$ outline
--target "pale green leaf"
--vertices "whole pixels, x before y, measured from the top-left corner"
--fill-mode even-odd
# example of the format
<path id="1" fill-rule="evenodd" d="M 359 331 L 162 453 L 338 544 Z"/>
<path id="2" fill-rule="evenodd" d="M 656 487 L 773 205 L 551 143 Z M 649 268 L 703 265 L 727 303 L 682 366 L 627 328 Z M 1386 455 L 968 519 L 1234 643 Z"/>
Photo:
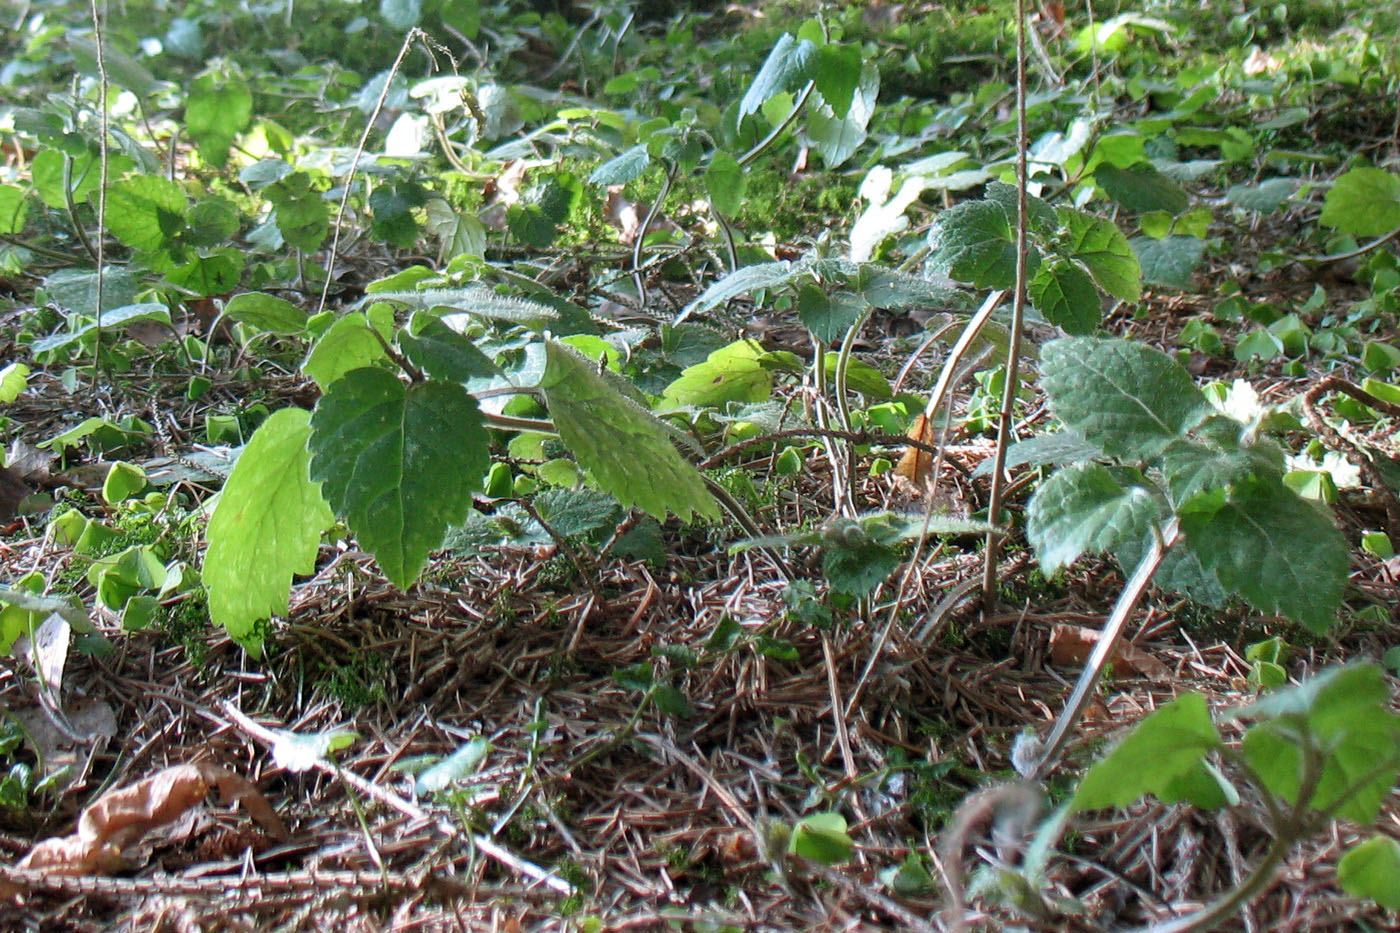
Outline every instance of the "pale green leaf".
<path id="1" fill-rule="evenodd" d="M 1285 177 L 1276 177 L 1251 185 L 1234 185 L 1227 190 L 1227 199 L 1237 207 L 1262 213 L 1272 213 L 1289 200 L 1297 189 L 1299 183 L 1296 179 Z"/>
<path id="2" fill-rule="evenodd" d="M 310 479 L 308 469 L 309 412 L 293 407 L 274 412 L 254 433 L 223 488 L 207 531 L 209 544 L 203 571 L 211 619 L 228 630 L 230 636 L 256 654 L 262 645 L 253 625 L 260 620 L 287 612 L 292 575 L 312 573 L 322 533 L 334 519 L 317 483 Z"/>
<path id="3" fill-rule="evenodd" d="M 760 263 L 739 268 L 712 284 L 678 316 L 678 322 L 693 314 L 704 312 L 740 295 L 760 290 L 788 285 L 799 276 L 807 274 L 807 267 L 784 260 L 768 263 Z"/>
<path id="4" fill-rule="evenodd" d="M 637 144 L 598 166 L 590 175 L 588 180 L 591 184 L 607 186 L 623 184 L 643 175 L 650 163 L 650 156 L 645 144 Z"/>
<path id="5" fill-rule="evenodd" d="M 1357 167 L 1340 176 L 1327 194 L 1319 223 L 1356 236 L 1378 236 L 1400 227 L 1400 176 L 1383 170 L 1369 167 Z"/>
<path id="6" fill-rule="evenodd" d="M 357 312 L 348 314 L 336 320 L 321 336 L 301 366 L 302 371 L 313 378 L 323 390 L 350 371 L 373 364 L 388 357 L 383 344 L 375 335 L 365 315 Z"/>
<path id="7" fill-rule="evenodd" d="M 1220 746 L 1221 742 L 1204 698 L 1199 694 L 1187 693 L 1157 710 L 1137 725 L 1125 739 L 1086 773 L 1072 801 L 1075 810 L 1086 810 L 1128 805 L 1148 793 L 1159 795 L 1199 766 L 1208 752 Z"/>
<path id="8" fill-rule="evenodd" d="M 1112 456 L 1132 460 L 1151 458 L 1209 413 L 1210 407 L 1185 370 L 1168 355 L 1142 344 L 1125 340 L 1073 337 L 1051 341 L 1042 350 L 1043 384 L 1056 417 Z"/>
<path id="9" fill-rule="evenodd" d="M 16 235 L 22 233 L 27 214 L 27 202 L 25 190 L 17 186 L 9 185 L 0 185 L 0 235 Z"/>
<path id="10" fill-rule="evenodd" d="M 1205 249 L 1205 241 L 1195 237 L 1172 235 L 1159 240 L 1148 237 L 1134 237 L 1129 242 L 1140 266 L 1143 280 L 1147 283 L 1185 290 L 1192 288 L 1192 274 L 1200 263 Z"/>
<path id="11" fill-rule="evenodd" d="M 1400 910 L 1400 842 L 1387 836 L 1378 835 L 1349 849 L 1337 866 L 1338 880 L 1343 889 L 1354 896 L 1370 898 L 1388 910 Z"/>
<path id="12" fill-rule="evenodd" d="M 476 736 L 464 743 L 450 755 L 421 772 L 415 780 L 415 795 L 421 795 L 425 793 L 436 793 L 473 774 L 493 748 L 490 743 L 484 736 Z"/>
<path id="13" fill-rule="evenodd" d="M 106 204 L 106 222 L 110 233 L 126 245 L 138 250 L 153 251 L 167 248 L 184 228 L 187 205 L 185 194 L 179 186 L 165 178 L 153 175 L 137 175 L 116 181 L 108 189 Z"/>
<path id="14" fill-rule="evenodd" d="M 879 91 L 879 70 L 873 63 L 866 63 L 861 69 L 859 82 L 849 109 L 838 113 L 823 99 L 809 106 L 805 130 L 824 166 L 829 169 L 836 168 L 846 162 L 866 140 L 868 125 L 873 114 Z"/>
<path id="15" fill-rule="evenodd" d="M 772 376 L 759 360 L 765 355 L 761 345 L 752 340 L 741 340 L 710 353 L 705 362 L 686 368 L 680 377 L 667 386 L 659 403 L 662 410 L 691 406 L 722 406 L 730 401 L 755 402 L 767 399 L 771 393 Z"/>
<path id="16" fill-rule="evenodd" d="M 854 843 L 849 835 L 846 820 L 839 813 L 831 812 L 814 813 L 798 821 L 794 827 L 789 844 L 789 853 L 829 866 L 841 864 L 850 859 L 854 850 Z"/>
<path id="17" fill-rule="evenodd" d="M 817 59 L 817 46 L 807 40 L 797 40 L 785 32 L 779 38 L 739 104 L 738 115 L 740 119 L 750 114 L 758 112 L 764 103 L 778 93 L 794 91 L 811 79 Z"/>
<path id="18" fill-rule="evenodd" d="M 665 427 L 651 414 L 613 388 L 589 362 L 561 343 L 548 341 L 546 371 L 541 383 L 551 415 L 563 441 L 600 487 L 626 505 L 634 505 L 660 520 L 669 510 L 688 522 L 695 515 L 717 519 L 719 512 L 698 471 L 677 452 Z"/>
<path id="19" fill-rule="evenodd" d="M 526 298 L 500 294 L 490 288 L 480 285 L 470 285 L 460 288 L 444 288 L 415 291 L 387 291 L 374 293 L 365 300 L 396 302 L 418 310 L 448 309 L 535 328 L 545 326 L 559 319 L 558 311 L 541 302 Z"/>
<path id="20" fill-rule="evenodd" d="M 198 145 L 201 158 L 212 165 L 221 166 L 227 161 L 229 150 L 235 137 L 251 124 L 253 96 L 242 78 L 209 73 L 196 78 L 190 87 L 186 101 L 185 128 Z"/>
<path id="21" fill-rule="evenodd" d="M 12 403 L 28 388 L 28 377 L 31 371 L 29 367 L 22 363 L 14 362 L 0 368 L 0 403 Z"/>
<path id="22" fill-rule="evenodd" d="M 489 465 L 489 439 L 476 401 L 460 384 L 430 381 L 405 385 L 397 376 L 383 369 L 363 368 L 351 370 L 327 389 L 311 419 L 311 477 L 323 483 L 323 492 L 337 514 L 343 516 L 363 547 L 373 554 L 388 578 L 402 589 L 415 581 L 431 552 L 441 546 L 448 527 L 462 522 L 471 506 L 471 492 L 479 490 Z"/>
<path id="23" fill-rule="evenodd" d="M 735 157 L 724 151 L 715 152 L 705 170 L 704 178 L 706 189 L 710 202 L 719 213 L 727 217 L 736 214 L 742 206 L 747 184 L 747 176 Z"/>
<path id="24" fill-rule="evenodd" d="M 257 331 L 264 333 L 289 335 L 302 334 L 306 330 L 307 313 L 284 299 L 262 292 L 250 292 L 237 295 L 229 300 L 224 313 L 229 319 L 247 324 Z"/>

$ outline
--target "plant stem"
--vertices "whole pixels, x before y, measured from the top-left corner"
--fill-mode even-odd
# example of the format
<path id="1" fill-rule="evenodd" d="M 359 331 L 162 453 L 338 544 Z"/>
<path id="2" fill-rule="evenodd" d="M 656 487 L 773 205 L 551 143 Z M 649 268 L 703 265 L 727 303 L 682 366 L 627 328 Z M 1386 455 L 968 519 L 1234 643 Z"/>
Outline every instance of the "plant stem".
<path id="1" fill-rule="evenodd" d="M 1011 441 L 1012 423 L 1019 380 L 1019 366 L 1028 274 L 1028 193 L 1028 141 L 1026 96 L 1027 24 L 1027 0 L 1017 0 L 1016 102 L 1017 120 L 1017 218 L 1015 276 L 1012 317 L 1004 388 L 995 450 L 988 509 L 988 521 L 994 524 L 999 521 L 1004 491 L 1006 451 Z M 986 539 L 982 595 L 984 610 L 991 610 L 996 594 L 998 557 L 1003 536 L 995 532 L 989 532 Z"/>
<path id="2" fill-rule="evenodd" d="M 802 110 L 816 87 L 814 82 L 809 82 L 800 93 L 788 115 L 763 139 L 737 160 L 740 167 L 746 167 L 754 161 L 765 151 L 790 127 Z"/>

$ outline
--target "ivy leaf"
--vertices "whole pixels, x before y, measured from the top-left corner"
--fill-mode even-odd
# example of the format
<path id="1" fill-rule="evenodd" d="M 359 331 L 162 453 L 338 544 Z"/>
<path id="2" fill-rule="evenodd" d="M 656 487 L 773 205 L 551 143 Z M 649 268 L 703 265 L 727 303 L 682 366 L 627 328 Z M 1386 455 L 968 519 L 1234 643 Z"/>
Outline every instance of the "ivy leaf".
<path id="1" fill-rule="evenodd" d="M 334 519 L 317 483 L 310 480 L 308 443 L 310 414 L 299 408 L 286 408 L 273 413 L 257 428 L 226 482 L 208 526 L 208 545 L 203 572 L 211 619 L 225 628 L 231 637 L 255 654 L 260 653 L 261 639 L 253 625 L 257 621 L 287 612 L 292 576 L 312 573 L 322 533 Z"/>
<path id="2" fill-rule="evenodd" d="M 1052 574 L 1072 563 L 1084 553 L 1099 553 L 1116 548 L 1124 539 L 1135 539 L 1158 518 L 1159 509 L 1151 494 L 1140 485 L 1126 487 L 1104 466 L 1093 463 L 1081 463 L 1061 469 L 1043 483 L 1030 503 L 1027 536 L 1045 573 Z"/>
<path id="3" fill-rule="evenodd" d="M 1072 334 L 1090 334 L 1097 328 L 1102 318 L 1101 304 L 1098 293 L 1090 276 L 1072 262 L 1061 259 L 1052 259 L 1042 265 L 1028 286 L 1028 295 L 1031 301 L 1047 320 Z"/>
<path id="4" fill-rule="evenodd" d="M 415 323 L 422 319 L 422 325 L 416 334 L 401 332 L 399 338 L 400 347 L 407 358 L 432 378 L 450 382 L 465 383 L 473 378 L 499 376 L 500 368 L 470 340 L 447 325 L 441 319 L 426 315 L 415 315 Z"/>
<path id="5" fill-rule="evenodd" d="M 1043 383 L 1056 417 L 1111 456 L 1131 460 L 1154 458 L 1167 444 L 1187 431 L 1211 410 L 1187 372 L 1174 359 L 1153 348 L 1125 340 L 1073 337 L 1047 342 L 1042 351 Z"/>
<path id="6" fill-rule="evenodd" d="M 1187 693 L 1159 709 L 1140 722 L 1120 744 L 1086 773 L 1072 801 L 1073 810 L 1087 810 L 1128 805 L 1146 794 L 1173 796 L 1168 789 L 1200 766 L 1206 754 L 1222 744 L 1204 699 L 1200 694 Z"/>
<path id="7" fill-rule="evenodd" d="M 106 220 L 109 232 L 127 246 L 149 252 L 158 251 L 169 247 L 183 228 L 187 205 L 185 194 L 179 186 L 163 177 L 152 175 L 136 175 L 116 181 L 108 188 Z"/>
<path id="8" fill-rule="evenodd" d="M 1114 297 L 1124 301 L 1138 301 L 1141 296 L 1141 268 L 1137 257 L 1125 236 L 1113 222 L 1081 211 L 1067 209 L 1060 212 L 1059 218 L 1067 233 L 1067 246 L 1070 256 L 1084 265 L 1100 288 Z"/>
<path id="9" fill-rule="evenodd" d="M 650 157 L 646 145 L 639 143 L 597 167 L 588 178 L 589 183 L 603 186 L 623 184 L 640 176 L 650 164 Z"/>
<path id="10" fill-rule="evenodd" d="M 758 112 L 769 99 L 779 93 L 796 90 L 811 79 L 817 58 L 817 46 L 809 40 L 796 40 L 792 35 L 784 33 L 777 41 L 739 104 L 738 117 L 741 121 L 747 115 Z"/>
<path id="11" fill-rule="evenodd" d="M 601 488 L 626 505 L 634 505 L 661 520 L 669 510 L 688 522 L 695 515 L 717 519 L 719 511 L 696 468 L 683 459 L 671 443 L 667 429 L 653 415 L 614 389 L 588 361 L 566 346 L 553 340 L 546 342 L 546 369 L 541 383 L 551 415 L 562 439 Z"/>
<path id="12" fill-rule="evenodd" d="M 195 79 L 186 99 L 185 128 L 198 144 L 200 156 L 204 161 L 214 166 L 222 166 L 227 160 L 234 138 L 251 124 L 252 112 L 252 94 L 240 78 L 206 74 Z"/>
<path id="13" fill-rule="evenodd" d="M 1193 285 L 1191 275 L 1199 264 L 1204 253 L 1205 241 L 1195 237 L 1174 235 L 1159 239 L 1144 237 L 1135 237 L 1127 242 L 1136 255 L 1144 282 L 1188 291 Z"/>
<path id="14" fill-rule="evenodd" d="M 1358 167 L 1347 172 L 1338 179 L 1327 193 L 1319 223 L 1358 236 L 1380 236 L 1400 226 L 1400 176 L 1372 167 Z"/>
<path id="15" fill-rule="evenodd" d="M 931 251 L 929 262 L 931 269 L 980 288 L 1010 288 L 1015 279 L 1016 257 L 1015 233 L 1013 224 L 1000 204 L 986 200 L 962 202 L 942 212 L 928 235 L 928 245 Z M 1028 273 L 1035 275 L 1039 264 L 1039 253 L 1032 249 L 1027 258 Z"/>
<path id="16" fill-rule="evenodd" d="M 1228 592 L 1238 593 L 1260 612 L 1279 612 L 1319 633 L 1331 627 L 1341 602 L 1348 571 L 1347 545 L 1343 536 L 1317 506 L 1300 498 L 1275 475 L 1235 485 L 1228 491 L 1218 489 L 1200 494 L 1181 506 L 1181 525 L 1186 544 Z"/>
<path id="17" fill-rule="evenodd" d="M 1385 836 L 1377 835 L 1347 851 L 1338 864 L 1338 879 L 1343 889 L 1354 896 L 1370 898 L 1388 910 L 1400 910 L 1400 842 Z"/>
<path id="18" fill-rule="evenodd" d="M 489 465 L 489 439 L 476 401 L 461 385 L 433 380 L 406 386 L 393 373 L 373 367 L 351 370 L 328 388 L 311 418 L 311 476 L 323 483 L 326 499 L 347 522 L 363 546 L 373 554 L 390 580 L 403 589 L 416 579 L 431 551 L 441 546 L 447 528 L 462 521 L 471 505 L 470 493 L 479 489 Z"/>
<path id="19" fill-rule="evenodd" d="M 1161 210 L 1174 215 L 1182 213 L 1189 205 L 1189 198 L 1185 190 L 1149 163 L 1141 162 L 1124 169 L 1106 162 L 1099 165 L 1094 172 L 1095 181 L 1116 202 L 1129 211 L 1140 213 Z"/>
<path id="20" fill-rule="evenodd" d="M 225 314 L 229 319 L 247 324 L 259 332 L 272 334 L 291 335 L 305 333 L 308 314 L 286 300 L 263 292 L 249 292 L 234 296 L 225 306 Z"/>

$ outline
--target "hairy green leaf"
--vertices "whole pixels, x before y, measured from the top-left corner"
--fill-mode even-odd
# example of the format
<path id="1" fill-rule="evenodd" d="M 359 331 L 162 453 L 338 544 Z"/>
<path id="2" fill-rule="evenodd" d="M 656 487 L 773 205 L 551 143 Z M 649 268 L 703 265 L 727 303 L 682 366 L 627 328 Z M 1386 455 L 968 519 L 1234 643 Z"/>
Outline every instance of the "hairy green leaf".
<path id="1" fill-rule="evenodd" d="M 480 285 L 470 285 L 458 288 L 444 288 L 413 291 L 385 291 L 372 294 L 366 300 L 396 302 L 415 309 L 428 310 L 439 308 L 458 310 L 481 317 L 519 324 L 534 328 L 540 328 L 558 320 L 560 314 L 549 306 L 533 299 L 500 294 L 488 287 Z"/>
<path id="2" fill-rule="evenodd" d="M 1189 693 L 1160 708 L 1139 723 L 1123 741 L 1086 773 L 1072 801 L 1073 809 L 1085 810 L 1128 805 L 1148 793 L 1160 796 L 1172 785 L 1199 767 L 1207 753 L 1222 745 L 1205 700 L 1200 694 Z"/>
<path id="3" fill-rule="evenodd" d="M 1234 185 L 1227 190 L 1227 199 L 1237 207 L 1262 213 L 1271 213 L 1275 211 L 1291 198 L 1298 187 L 1298 180 L 1286 177 L 1277 177 L 1262 181 L 1254 185 Z"/>
<path id="4" fill-rule="evenodd" d="M 1015 281 L 1016 254 L 1014 221 L 1009 218 L 1001 205 L 991 200 L 962 202 L 942 212 L 927 237 L 931 254 L 928 265 L 932 271 L 981 288 L 1009 288 Z M 1039 265 L 1040 254 L 1032 248 L 1027 257 L 1028 274 L 1034 275 Z"/>
<path id="5" fill-rule="evenodd" d="M 669 510 L 688 522 L 695 515 L 717 519 L 719 511 L 697 470 L 677 452 L 666 429 L 653 415 L 614 389 L 587 360 L 557 341 L 546 342 L 547 367 L 541 384 L 551 415 L 562 439 L 601 488 L 626 505 L 634 505 L 660 520 Z"/>
<path id="6" fill-rule="evenodd" d="M 1369 167 L 1357 167 L 1340 176 L 1327 194 L 1319 223 L 1358 236 L 1378 236 L 1400 227 L 1400 176 L 1383 170 Z"/>
<path id="7" fill-rule="evenodd" d="M 461 522 L 471 505 L 471 492 L 479 490 L 489 464 L 489 439 L 476 400 L 459 384 L 431 380 L 406 386 L 393 373 L 375 367 L 351 370 L 327 389 L 311 419 L 311 476 L 322 482 L 326 500 L 344 517 L 364 548 L 373 554 L 390 580 L 403 589 L 416 579 L 431 552 L 441 546 L 448 527 Z"/>
<path id="8" fill-rule="evenodd" d="M 605 186 L 623 184 L 640 176 L 650 164 L 650 158 L 646 145 L 640 144 L 628 149 L 597 167 L 590 175 L 588 181 L 592 184 Z"/>
<path id="9" fill-rule="evenodd" d="M 809 274 L 805 265 L 784 260 L 774 262 L 762 263 L 740 267 L 721 279 L 713 283 L 677 317 L 678 322 L 696 313 L 702 313 L 740 295 L 759 290 L 787 285 L 800 276 Z"/>
<path id="10" fill-rule="evenodd" d="M 1229 591 L 1241 595 L 1258 610 L 1283 614 L 1321 633 L 1334 622 L 1347 578 L 1348 562 L 1346 540 L 1317 505 L 1301 499 L 1275 475 L 1234 484 L 1229 491 L 1219 490 L 1202 493 L 1181 506 L 1181 525 L 1186 545 Z"/>
<path id="11" fill-rule="evenodd" d="M 1096 330 L 1102 318 L 1100 297 L 1089 275 L 1072 262 L 1056 258 L 1042 264 L 1028 286 L 1028 296 L 1035 307 L 1052 323 L 1072 334 L 1088 334 Z"/>
<path id="12" fill-rule="evenodd" d="M 1137 301 L 1141 296 L 1141 282 L 1142 274 L 1138 259 L 1127 239 L 1112 221 L 1073 209 L 1065 209 L 1059 212 L 1059 220 L 1067 230 L 1067 248 L 1072 258 L 1084 264 L 1099 287 L 1112 296 L 1124 301 Z"/>
<path id="13" fill-rule="evenodd" d="M 308 470 L 309 413 L 295 407 L 275 411 L 254 433 L 224 487 L 208 526 L 208 546 L 203 571 L 211 619 L 229 632 L 230 636 L 257 655 L 262 645 L 254 623 L 288 611 L 289 589 L 293 575 L 312 573 L 322 533 L 334 521 L 331 511 Z"/>
<path id="14" fill-rule="evenodd" d="M 1150 459 L 1210 412 L 1209 405 L 1186 371 L 1171 357 L 1145 345 L 1124 340 L 1072 337 L 1051 341 L 1042 350 L 1043 383 L 1056 417 L 1112 456 L 1130 460 Z"/>
<path id="15" fill-rule="evenodd" d="M 1112 550 L 1125 540 L 1139 537 L 1158 518 L 1159 510 L 1150 492 L 1139 485 L 1124 486 L 1106 467 L 1092 463 L 1080 463 L 1059 470 L 1041 485 L 1029 506 L 1027 536 L 1044 571 L 1049 575 L 1072 563 L 1083 554 Z"/>

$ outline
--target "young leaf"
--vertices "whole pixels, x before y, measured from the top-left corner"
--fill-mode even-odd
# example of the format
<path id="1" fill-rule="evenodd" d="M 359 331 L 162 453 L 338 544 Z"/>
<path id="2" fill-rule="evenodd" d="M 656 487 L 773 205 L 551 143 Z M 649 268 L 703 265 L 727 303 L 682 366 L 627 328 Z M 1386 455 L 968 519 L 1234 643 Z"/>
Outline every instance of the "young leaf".
<path id="1" fill-rule="evenodd" d="M 1160 351 L 1138 343 L 1123 340 L 1074 337 L 1047 342 L 1042 351 L 1042 377 L 1054 414 L 1067 426 L 1079 431 L 1089 443 L 1098 445 L 1107 455 L 1128 459 L 1150 459 L 1209 412 L 1209 405 L 1186 371 L 1176 361 Z"/>
<path id="2" fill-rule="evenodd" d="M 1084 553 L 1098 553 L 1115 548 L 1127 538 L 1136 538 L 1159 517 L 1159 509 L 1151 494 L 1140 486 L 1124 487 L 1106 467 L 1092 463 L 1081 463 L 1059 470 L 1041 485 L 1030 503 L 1027 530 L 1027 536 L 1044 571 L 1049 575 L 1072 563 Z"/>
<path id="3" fill-rule="evenodd" d="M 1348 572 L 1347 541 L 1317 506 L 1301 499 L 1275 475 L 1232 486 L 1228 495 L 1221 491 L 1202 493 L 1181 506 L 1181 525 L 1186 545 L 1227 591 L 1239 594 L 1261 612 L 1279 612 L 1321 633 L 1331 626 L 1340 605 Z"/>
<path id="4" fill-rule="evenodd" d="M 365 315 L 356 311 L 340 317 L 323 333 L 301 366 L 302 371 L 313 378 L 323 390 L 352 370 L 371 365 L 387 357 L 383 344 L 375 336 Z"/>
<path id="5" fill-rule="evenodd" d="M 1207 753 L 1221 745 L 1220 737 L 1211 719 L 1205 699 L 1199 694 L 1187 693 L 1159 709 L 1140 722 L 1120 744 L 1087 772 L 1071 803 L 1076 811 L 1128 805 L 1147 793 L 1160 796 L 1167 788 L 1199 767 Z"/>
<path id="6" fill-rule="evenodd" d="M 1113 222 L 1078 210 L 1064 209 L 1059 214 L 1059 219 L 1067 232 L 1066 244 L 1071 257 L 1084 264 L 1099 287 L 1112 296 L 1124 301 L 1137 301 L 1141 296 L 1141 270 L 1138 259 L 1127 239 Z"/>
<path id="7" fill-rule="evenodd" d="M 1340 176 L 1327 194 L 1319 223 L 1358 236 L 1380 236 L 1400 226 L 1400 176 L 1383 170 L 1369 167 L 1357 167 Z"/>
<path id="8" fill-rule="evenodd" d="M 1137 258 L 1144 282 L 1188 291 L 1192 286 L 1191 275 L 1200 262 L 1205 250 L 1205 241 L 1194 237 L 1173 235 L 1159 240 L 1148 237 L 1135 237 L 1128 241 Z"/>
<path id="9" fill-rule="evenodd" d="M 227 629 L 231 637 L 257 655 L 262 645 L 252 626 L 259 620 L 287 612 L 292 575 L 312 573 L 322 533 L 334 520 L 318 484 L 309 479 L 307 443 L 310 413 L 294 407 L 276 411 L 257 428 L 224 487 L 208 526 L 208 546 L 203 571 L 211 620 Z"/>
<path id="10" fill-rule="evenodd" d="M 194 79 L 186 101 L 185 127 L 198 144 L 201 158 L 214 166 L 222 166 L 226 160 L 235 136 L 250 125 L 252 113 L 252 95 L 245 83 L 238 78 L 206 74 Z"/>
<path id="11" fill-rule="evenodd" d="M 541 383 L 549 410 L 562 439 L 601 488 L 626 505 L 635 505 L 660 520 L 669 510 L 688 522 L 695 515 L 717 519 L 719 510 L 698 472 L 673 447 L 666 429 L 655 417 L 611 387 L 589 362 L 561 343 L 546 342 L 547 366 Z"/>
<path id="12" fill-rule="evenodd" d="M 1032 303 L 1051 323 L 1059 326 L 1071 334 L 1090 334 L 1097 328 L 1102 318 L 1101 300 L 1090 276 L 1072 262 L 1057 258 L 1044 263 L 1028 285 L 1028 295 Z"/>
<path id="13" fill-rule="evenodd" d="M 1343 889 L 1354 896 L 1371 898 L 1387 910 L 1400 910 L 1400 842 L 1384 835 L 1378 835 L 1351 848 L 1341 859 L 1337 869 L 1338 879 Z"/>
<path id="14" fill-rule="evenodd" d="M 362 368 L 351 371 L 328 388 L 311 418 L 311 476 L 324 483 L 324 495 L 395 584 L 404 589 L 417 578 L 430 552 L 441 545 L 448 527 L 461 522 L 471 505 L 470 492 L 478 490 L 489 465 L 488 436 L 476 400 L 459 384 L 431 381 L 406 386 L 386 369 Z"/>
<path id="15" fill-rule="evenodd" d="M 1244 446 L 1239 445 L 1239 424 L 1221 416 L 1209 420 L 1235 426 L 1233 444 L 1228 437 L 1207 440 L 1179 439 L 1172 441 L 1162 453 L 1162 466 L 1173 500 L 1180 505 L 1201 492 L 1213 489 L 1227 489 L 1252 480 L 1281 476 L 1283 471 L 1283 456 L 1277 446 L 1268 441 L 1256 441 Z"/>
<path id="16" fill-rule="evenodd" d="M 854 849 L 854 844 L 848 833 L 846 820 L 839 813 L 821 812 L 804 818 L 795 825 L 789 844 L 789 852 L 827 866 L 841 864 L 850 858 Z"/>
<path id="17" fill-rule="evenodd" d="M 765 355 L 761 346 L 754 340 L 740 340 L 712 352 L 704 362 L 685 368 L 680 377 L 667 386 L 659 404 L 662 409 L 672 409 L 687 406 L 721 406 L 730 401 L 759 402 L 770 397 L 772 389 L 772 376 L 759 359 Z"/>
<path id="18" fill-rule="evenodd" d="M 797 40 L 785 32 L 777 41 L 739 105 L 738 116 L 740 120 L 750 114 L 758 112 L 765 102 L 775 95 L 783 92 L 796 90 L 812 78 L 817 59 L 818 46 L 807 40 Z"/>

